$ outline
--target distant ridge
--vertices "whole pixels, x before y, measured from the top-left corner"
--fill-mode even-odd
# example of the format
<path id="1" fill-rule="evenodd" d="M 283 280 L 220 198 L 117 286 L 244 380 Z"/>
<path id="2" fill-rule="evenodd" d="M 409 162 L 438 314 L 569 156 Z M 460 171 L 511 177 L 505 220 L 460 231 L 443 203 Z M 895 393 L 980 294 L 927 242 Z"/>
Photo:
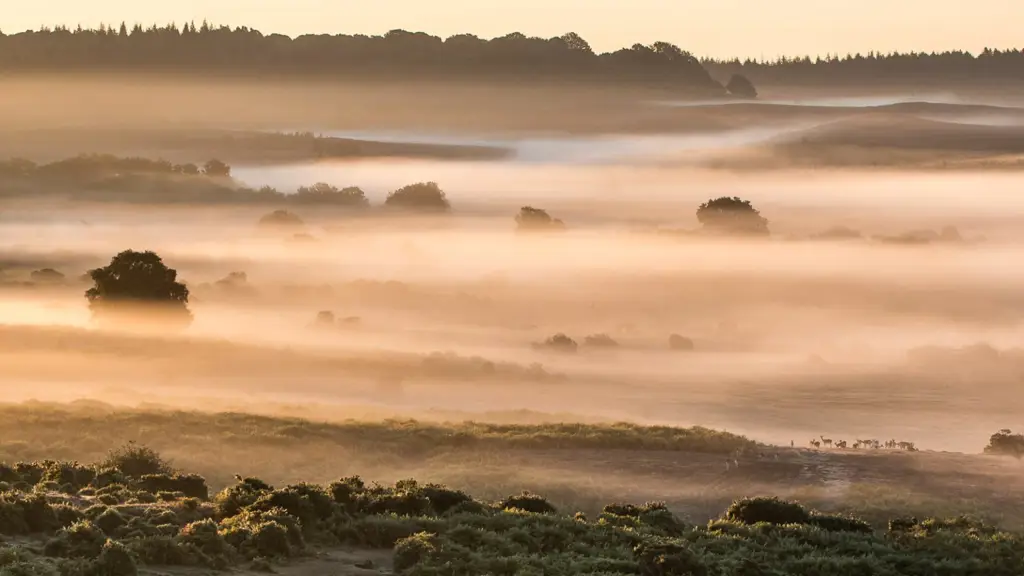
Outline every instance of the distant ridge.
<path id="1" fill-rule="evenodd" d="M 167 71 L 188 73 L 302 75 L 345 77 L 534 79 L 548 81 L 611 82 L 674 87 L 707 95 L 724 95 L 725 89 L 709 75 L 696 57 L 674 45 L 661 41 L 650 45 L 638 44 L 609 53 L 596 54 L 585 39 L 574 33 L 546 39 L 514 33 L 487 41 L 466 33 L 445 39 L 423 33 L 393 30 L 382 36 L 346 35 L 305 35 L 294 38 L 278 34 L 267 35 L 245 27 L 215 27 L 204 22 L 199 28 L 194 24 L 143 27 L 139 25 L 72 30 L 62 27 L 0 36 L 0 72 Z"/>

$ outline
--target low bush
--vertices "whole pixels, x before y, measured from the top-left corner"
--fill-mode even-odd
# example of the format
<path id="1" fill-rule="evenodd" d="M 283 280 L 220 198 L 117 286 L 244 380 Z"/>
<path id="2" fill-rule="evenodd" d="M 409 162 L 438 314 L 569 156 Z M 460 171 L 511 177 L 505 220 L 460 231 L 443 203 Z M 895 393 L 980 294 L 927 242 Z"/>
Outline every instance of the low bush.
<path id="1" fill-rule="evenodd" d="M 143 476 L 135 483 L 136 487 L 156 495 L 162 492 L 169 493 L 179 493 L 189 497 L 205 500 L 209 498 L 209 490 L 204 477 L 193 474 L 148 474 Z"/>
<path id="2" fill-rule="evenodd" d="M 564 353 L 576 353 L 578 349 L 578 344 L 570 337 L 563 333 L 558 333 L 539 343 L 535 343 L 534 347 L 538 349 Z"/>
<path id="3" fill-rule="evenodd" d="M 595 334 L 586 336 L 584 342 L 586 346 L 598 348 L 611 348 L 618 347 L 619 343 L 606 334 Z"/>
<path id="4" fill-rule="evenodd" d="M 504 510 L 510 510 L 515 509 L 538 514 L 553 514 L 557 512 L 556 508 L 543 497 L 528 492 L 524 492 L 518 495 L 513 495 L 504 499 L 499 503 L 499 507 Z"/>
<path id="5" fill-rule="evenodd" d="M 150 448 L 133 442 L 130 442 L 109 452 L 104 461 L 100 463 L 100 468 L 116 470 L 128 477 L 140 479 L 148 475 L 168 475 L 173 473 L 169 463 L 162 458 L 157 452 Z"/>
<path id="6" fill-rule="evenodd" d="M 811 515 L 804 507 L 797 503 L 781 500 L 775 497 L 768 498 L 760 497 L 756 498 L 746 498 L 736 501 L 728 508 L 725 514 L 726 519 L 748 524 L 755 524 L 763 522 L 774 524 L 804 524 L 810 521 Z"/>

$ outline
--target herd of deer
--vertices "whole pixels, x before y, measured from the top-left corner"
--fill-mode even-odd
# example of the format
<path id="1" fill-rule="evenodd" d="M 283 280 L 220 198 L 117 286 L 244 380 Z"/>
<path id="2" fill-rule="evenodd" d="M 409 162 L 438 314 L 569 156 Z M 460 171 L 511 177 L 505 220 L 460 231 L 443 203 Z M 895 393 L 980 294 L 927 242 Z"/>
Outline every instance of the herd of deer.
<path id="1" fill-rule="evenodd" d="M 857 439 L 851 447 L 855 449 L 864 448 L 881 449 L 879 448 L 905 450 L 913 452 L 917 450 L 913 442 L 890 440 L 883 442 L 876 440 L 865 440 Z M 823 445 L 827 448 L 832 448 L 845 449 L 849 446 L 845 440 L 835 440 L 819 436 L 820 440 L 816 439 L 810 440 L 810 446 L 817 450 Z"/>

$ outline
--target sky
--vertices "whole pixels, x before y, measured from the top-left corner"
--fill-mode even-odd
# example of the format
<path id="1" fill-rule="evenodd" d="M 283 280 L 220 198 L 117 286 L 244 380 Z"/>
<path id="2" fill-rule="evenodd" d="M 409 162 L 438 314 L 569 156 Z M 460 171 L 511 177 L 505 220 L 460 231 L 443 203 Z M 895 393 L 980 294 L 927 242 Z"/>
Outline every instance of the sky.
<path id="1" fill-rule="evenodd" d="M 962 49 L 976 52 L 985 47 L 1004 48 L 1024 46 L 1020 25 L 1024 20 L 1024 0 L 172 0 L 38 0 L 17 3 L 17 9 L 0 11 L 0 30 L 7 34 L 54 25 L 94 27 L 101 23 L 160 24 L 207 20 L 218 25 L 242 26 L 294 36 L 306 33 L 380 34 L 398 28 L 444 36 L 467 32 L 488 38 L 516 31 L 533 36 L 551 37 L 573 30 L 585 37 L 598 52 L 612 50 L 639 42 L 669 41 L 699 56 L 755 58 L 859 52 Z"/>

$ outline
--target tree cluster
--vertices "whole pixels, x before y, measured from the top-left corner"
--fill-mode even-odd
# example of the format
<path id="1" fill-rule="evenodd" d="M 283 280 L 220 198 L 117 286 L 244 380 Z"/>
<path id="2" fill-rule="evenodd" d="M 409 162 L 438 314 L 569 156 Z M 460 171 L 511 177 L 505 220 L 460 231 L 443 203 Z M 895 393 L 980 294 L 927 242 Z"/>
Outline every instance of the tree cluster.
<path id="1" fill-rule="evenodd" d="M 304 35 L 294 38 L 278 34 L 265 34 L 246 27 L 213 26 L 205 22 L 200 27 L 193 24 L 143 27 L 139 25 L 89 29 L 47 28 L 10 35 L 0 35 L 0 71 L 58 70 L 63 71 L 160 70 L 217 73 L 275 73 L 355 76 L 423 76 L 430 77 L 475 76 L 530 78 L 617 80 L 676 84 L 696 89 L 721 92 L 723 87 L 712 79 L 695 56 L 670 43 L 638 44 L 609 53 L 596 54 L 585 40 L 574 32 L 551 38 L 529 37 L 517 32 L 489 40 L 463 33 L 445 39 L 423 33 L 395 29 L 381 36 L 351 35 Z"/>

